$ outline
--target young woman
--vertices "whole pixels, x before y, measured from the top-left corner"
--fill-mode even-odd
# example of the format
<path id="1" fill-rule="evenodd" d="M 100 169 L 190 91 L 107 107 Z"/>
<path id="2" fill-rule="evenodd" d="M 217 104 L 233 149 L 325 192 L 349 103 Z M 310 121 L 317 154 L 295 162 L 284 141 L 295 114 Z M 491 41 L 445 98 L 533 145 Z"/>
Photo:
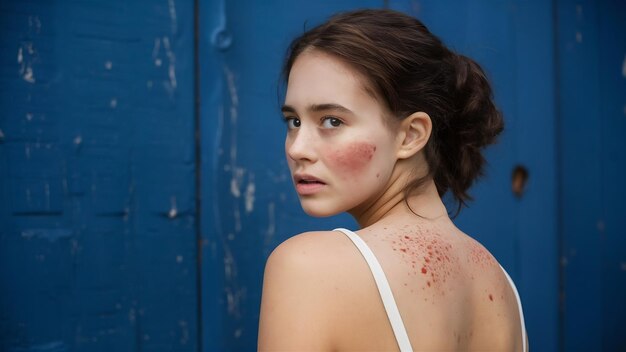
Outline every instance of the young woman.
<path id="1" fill-rule="evenodd" d="M 260 321 L 258 350 L 319 351 L 325 350 L 428 351 L 527 351 L 527 343 L 520 301 L 511 279 L 486 249 L 454 225 L 440 197 L 448 191 L 462 205 L 470 198 L 467 191 L 483 169 L 482 148 L 492 143 L 503 128 L 502 118 L 494 105 L 488 80 L 477 63 L 446 48 L 420 21 L 401 13 L 388 10 L 362 10 L 336 15 L 327 22 L 303 34 L 291 44 L 284 70 L 288 86 L 282 111 L 288 128 L 284 149 L 302 207 L 309 215 L 323 217 L 348 211 L 361 227 L 356 233 L 345 229 L 303 233 L 288 239 L 275 249 L 266 263 Z"/>

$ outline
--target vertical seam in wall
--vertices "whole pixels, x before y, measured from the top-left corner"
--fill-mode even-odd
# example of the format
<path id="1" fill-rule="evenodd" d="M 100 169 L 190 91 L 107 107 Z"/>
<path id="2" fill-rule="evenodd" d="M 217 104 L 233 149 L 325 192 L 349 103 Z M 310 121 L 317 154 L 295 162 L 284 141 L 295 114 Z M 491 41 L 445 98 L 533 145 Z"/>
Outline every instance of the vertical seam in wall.
<path id="1" fill-rule="evenodd" d="M 562 124 L 560 102 L 560 75 L 559 66 L 560 62 L 559 47 L 559 7 L 558 0 L 552 0 L 553 30 L 553 51 L 554 89 L 555 138 L 554 139 L 555 146 L 556 192 L 556 211 L 557 223 L 556 221 L 558 255 L 557 256 L 558 280 L 558 326 L 557 349 L 564 352 L 565 318 L 565 267 L 563 264 L 563 260 L 565 253 L 565 248 L 563 228 L 562 199 L 563 193 L 562 178 L 562 142 L 561 138 L 562 132 Z"/>
<path id="2" fill-rule="evenodd" d="M 600 116 L 599 123 L 599 155 L 602 156 L 606 155 L 605 144 L 605 121 L 602 117 L 607 116 L 606 104 L 603 104 L 604 94 L 602 80 L 602 75 L 599 71 L 596 77 L 599 107 L 598 108 Z M 602 64 L 602 40 L 601 36 L 603 23 L 602 18 L 603 9 L 602 8 L 603 2 L 598 2 L 594 4 L 594 27 L 596 35 L 594 39 L 597 44 L 597 50 L 595 50 L 596 64 L 599 68 Z M 599 192 L 599 213 L 600 221 L 605 223 L 606 219 L 606 201 L 605 182 L 601 182 L 606 179 L 605 168 L 606 164 L 600 156 L 599 161 L 599 175 L 600 181 L 598 186 Z M 607 346 L 604 331 L 606 324 L 604 319 L 600 319 L 600 346 L 598 346 L 600 350 L 606 350 Z M 599 243 L 599 251 L 601 258 L 606 258 L 607 253 L 606 247 Z M 600 292 L 601 298 L 606 289 L 605 284 L 606 280 L 602 279 L 600 283 Z M 599 308 L 604 312 L 605 310 L 606 300 L 602 299 Z M 601 275 L 604 276 L 605 272 L 602 271 L 602 262 L 600 266 Z M 596 217 L 596 229 L 598 229 L 599 220 Z M 603 230 L 602 237 L 607 236 Z"/>
<path id="3" fill-rule="evenodd" d="M 200 38 L 199 23 L 199 0 L 194 0 L 193 12 L 194 24 L 193 45 L 194 55 L 193 69 L 194 79 L 194 125 L 195 167 L 195 201 L 196 219 L 195 223 L 196 229 L 196 292 L 197 306 L 196 310 L 197 328 L 196 336 L 197 342 L 197 351 L 202 351 L 202 336 L 203 332 L 202 315 L 202 253 L 203 245 L 201 219 L 201 189 L 201 175 L 202 167 L 201 149 L 200 108 L 200 87 L 199 42 Z"/>

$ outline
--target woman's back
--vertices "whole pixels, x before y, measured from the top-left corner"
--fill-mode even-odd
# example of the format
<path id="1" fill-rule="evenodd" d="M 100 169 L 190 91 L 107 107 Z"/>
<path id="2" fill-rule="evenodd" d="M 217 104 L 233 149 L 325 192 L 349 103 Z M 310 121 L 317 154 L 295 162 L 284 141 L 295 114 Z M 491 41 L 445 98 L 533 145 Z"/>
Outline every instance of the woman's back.
<path id="1" fill-rule="evenodd" d="M 412 345 L 415 350 L 522 350 L 522 331 L 517 299 L 506 276 L 495 259 L 477 242 L 461 232 L 446 219 L 442 225 L 423 220 L 418 223 L 395 228 L 383 224 L 358 232 L 374 253 L 386 274 Z M 386 323 L 368 327 L 373 341 L 384 330 L 391 332 L 390 328 L 383 329 L 390 324 L 378 316 L 375 321 Z M 363 293 L 365 308 L 381 301 L 375 286 L 372 295 L 369 289 Z M 349 258 L 366 264 L 358 251 L 356 258 Z M 397 345 L 391 334 L 392 347 Z M 369 271 L 366 265 L 361 265 L 365 271 Z M 372 284 L 361 282 L 358 286 Z M 378 309 L 376 315 L 381 313 Z"/>
<path id="2" fill-rule="evenodd" d="M 522 325 L 516 296 L 505 274 L 495 259 L 476 241 L 459 231 L 449 220 L 437 221 L 419 220 L 399 228 L 380 223 L 356 232 L 374 253 L 385 273 L 414 351 L 430 350 L 522 351 Z M 328 314 L 307 315 L 308 329 L 316 339 L 328 338 L 328 344 L 310 350 L 398 350 L 398 345 L 370 269 L 362 255 L 347 236 L 338 231 L 308 232 L 291 238 L 276 250 L 276 255 L 284 257 L 298 257 L 298 261 L 308 261 L 319 278 L 314 286 L 317 292 L 307 291 L 318 299 L 304 299 L 299 304 L 304 311 L 328 311 Z M 306 269 L 294 275 L 304 283 L 312 280 Z M 286 265 L 296 271 L 299 265 Z M 300 287 L 299 282 L 290 282 L 295 287 Z M 283 290 L 280 294 L 285 297 L 289 294 Z M 285 330 L 285 336 L 294 335 Z"/>

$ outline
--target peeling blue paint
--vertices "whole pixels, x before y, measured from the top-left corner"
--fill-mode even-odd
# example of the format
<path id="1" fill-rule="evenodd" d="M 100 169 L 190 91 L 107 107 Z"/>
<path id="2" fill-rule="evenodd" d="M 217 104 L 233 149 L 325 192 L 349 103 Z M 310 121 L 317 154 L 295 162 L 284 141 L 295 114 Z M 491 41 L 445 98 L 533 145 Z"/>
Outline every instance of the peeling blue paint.
<path id="1" fill-rule="evenodd" d="M 198 351 L 196 237 L 194 109 L 194 2 L 177 0 L 147 2 L 91 1 L 54 2 L 38 1 L 2 1 L 0 15 L 2 27 L 0 118 L 0 351 L 126 351 L 155 350 Z M 161 49 L 153 53 L 156 37 Z"/>
<path id="2" fill-rule="evenodd" d="M 21 237 L 28 239 L 44 239 L 49 241 L 54 242 L 60 239 L 72 237 L 73 235 L 73 231 L 68 229 L 26 229 L 21 232 Z"/>
<path id="3" fill-rule="evenodd" d="M 20 348 L 18 347 L 9 349 L 10 352 L 66 352 L 70 350 L 64 342 L 60 341 L 55 341 L 47 343 L 35 345 L 25 348 Z"/>

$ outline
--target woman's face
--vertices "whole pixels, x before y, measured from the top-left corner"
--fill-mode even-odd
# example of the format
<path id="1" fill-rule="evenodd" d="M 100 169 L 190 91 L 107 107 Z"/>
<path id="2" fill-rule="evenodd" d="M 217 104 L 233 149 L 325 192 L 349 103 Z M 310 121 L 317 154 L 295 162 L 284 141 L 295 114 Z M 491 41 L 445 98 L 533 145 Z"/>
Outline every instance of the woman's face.
<path id="1" fill-rule="evenodd" d="M 383 121 L 389 113 L 365 88 L 364 79 L 357 71 L 333 56 L 314 50 L 308 50 L 299 55 L 291 69 L 283 112 L 288 128 L 285 144 L 286 156 L 293 180 L 303 208 L 311 216 L 328 216 L 357 209 L 365 209 L 385 191 L 396 161 L 395 135 Z"/>

